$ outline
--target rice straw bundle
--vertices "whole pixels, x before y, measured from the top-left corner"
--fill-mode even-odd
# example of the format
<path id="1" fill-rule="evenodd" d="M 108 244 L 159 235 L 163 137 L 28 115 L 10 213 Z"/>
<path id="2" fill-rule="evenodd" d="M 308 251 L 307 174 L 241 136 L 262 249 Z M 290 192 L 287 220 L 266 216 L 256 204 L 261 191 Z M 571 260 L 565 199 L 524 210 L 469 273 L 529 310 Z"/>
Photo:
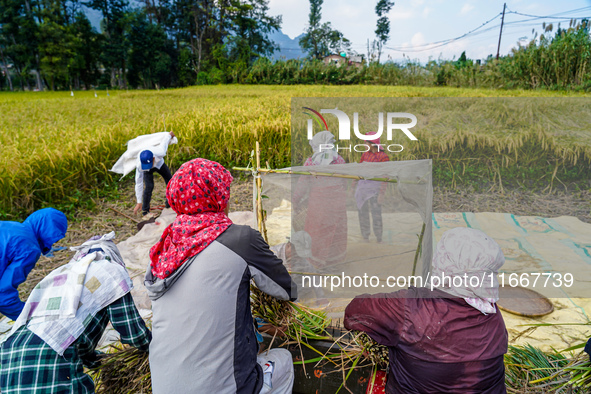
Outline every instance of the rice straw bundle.
<path id="1" fill-rule="evenodd" d="M 325 313 L 321 311 L 312 309 L 303 305 L 288 301 L 282 301 L 264 293 L 256 287 L 251 286 L 251 303 L 252 313 L 254 317 L 259 317 L 280 330 L 285 333 L 288 338 L 299 342 L 304 339 L 317 340 L 332 340 L 326 329 L 330 322 Z"/>
<path id="2" fill-rule="evenodd" d="M 106 394 L 151 394 L 151 376 L 148 357 L 148 353 L 140 351 L 134 347 L 119 344 L 118 346 L 111 345 L 111 351 L 102 358 L 100 366 L 93 368 L 90 372 L 94 380 L 97 393 Z"/>
<path id="3" fill-rule="evenodd" d="M 251 290 L 251 302 L 253 316 L 261 318 L 284 333 L 289 339 L 294 341 L 299 345 L 304 345 L 320 354 L 327 361 L 335 362 L 339 359 L 348 360 L 358 357 L 366 359 L 373 364 L 384 368 L 388 366 L 389 352 L 387 347 L 379 344 L 373 340 L 365 333 L 353 331 L 348 331 L 339 338 L 335 338 L 326 331 L 330 321 L 324 312 L 312 309 L 303 305 L 287 301 L 281 301 L 264 293 L 253 286 Z M 334 349 L 341 349 L 341 354 L 323 354 L 310 346 L 307 340 L 323 340 L 335 343 Z"/>
<path id="4" fill-rule="evenodd" d="M 564 393 L 588 393 L 591 389 L 591 364 L 586 353 L 570 358 L 556 351 L 546 353 L 530 345 L 523 346 L 509 346 L 508 352 L 504 357 L 506 373 L 506 385 L 509 392 L 528 393 L 545 393 L 549 392 Z"/>

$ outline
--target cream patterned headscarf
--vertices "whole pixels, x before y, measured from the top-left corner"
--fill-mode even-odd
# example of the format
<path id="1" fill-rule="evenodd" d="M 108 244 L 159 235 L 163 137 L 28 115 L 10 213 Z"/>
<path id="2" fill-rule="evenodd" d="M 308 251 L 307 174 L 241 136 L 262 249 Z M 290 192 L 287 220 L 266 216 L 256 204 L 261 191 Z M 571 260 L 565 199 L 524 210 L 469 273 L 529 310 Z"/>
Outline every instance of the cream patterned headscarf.
<path id="1" fill-rule="evenodd" d="M 114 232 L 97 239 L 91 239 L 76 249 L 79 253 L 67 264 L 57 268 L 46 276 L 33 290 L 29 296 L 21 313 L 13 326 L 9 336 L 14 334 L 23 324 L 60 355 L 84 332 L 86 320 L 128 293 L 133 287 L 131 279 L 120 258 L 120 253 L 112 242 Z M 93 248 L 100 248 L 101 250 L 85 254 Z"/>
<path id="2" fill-rule="evenodd" d="M 323 131 L 314 135 L 314 137 L 309 142 L 314 152 L 311 158 L 315 165 L 327 165 L 332 163 L 338 156 L 336 149 L 326 149 L 326 147 L 321 147 L 321 145 L 326 145 L 330 144 L 334 146 L 335 142 L 334 136 L 331 132 L 327 131 Z"/>
<path id="3" fill-rule="evenodd" d="M 461 286 L 451 285 L 448 280 L 436 287 L 448 293 L 465 299 L 468 304 L 485 314 L 496 313 L 495 304 L 499 298 L 497 272 L 504 263 L 505 259 L 500 246 L 490 237 L 481 231 L 469 228 L 455 228 L 444 233 L 437 246 L 432 265 L 431 280 L 432 285 L 435 277 L 462 277 Z M 460 280 L 456 279 L 456 284 L 460 284 Z"/>

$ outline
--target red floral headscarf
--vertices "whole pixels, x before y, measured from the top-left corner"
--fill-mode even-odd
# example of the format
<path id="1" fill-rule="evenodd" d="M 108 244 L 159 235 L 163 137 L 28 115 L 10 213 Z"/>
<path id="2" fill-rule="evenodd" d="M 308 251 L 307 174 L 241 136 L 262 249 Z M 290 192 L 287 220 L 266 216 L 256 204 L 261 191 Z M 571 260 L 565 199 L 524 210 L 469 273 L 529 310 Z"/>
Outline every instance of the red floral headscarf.
<path id="1" fill-rule="evenodd" d="M 159 242 L 150 249 L 151 269 L 154 276 L 163 279 L 169 276 L 189 258 L 194 256 L 204 249 L 229 227 L 233 223 L 224 212 L 228 204 L 230 193 L 230 187 L 233 177 L 223 166 L 218 163 L 203 159 L 195 159 L 183 164 L 168 183 L 166 196 L 171 207 L 177 214 L 175 221 L 165 229 Z"/>

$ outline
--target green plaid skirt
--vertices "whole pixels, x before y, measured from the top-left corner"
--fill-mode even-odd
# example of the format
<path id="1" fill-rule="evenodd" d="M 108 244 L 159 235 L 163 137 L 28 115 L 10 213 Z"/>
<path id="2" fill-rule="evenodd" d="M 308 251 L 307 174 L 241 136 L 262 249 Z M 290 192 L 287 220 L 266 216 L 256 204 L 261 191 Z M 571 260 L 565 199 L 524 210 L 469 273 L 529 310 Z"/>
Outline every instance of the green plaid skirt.
<path id="1" fill-rule="evenodd" d="M 151 335 L 135 306 L 130 292 L 99 312 L 85 323 L 85 330 L 77 340 L 61 356 L 36 335 L 23 325 L 0 346 L 0 394 L 55 394 L 70 393 L 79 394 L 94 393 L 94 383 L 90 376 L 84 373 L 84 367 L 94 367 L 97 359 L 96 347 L 109 321 L 120 334 L 121 342 L 148 351 Z"/>

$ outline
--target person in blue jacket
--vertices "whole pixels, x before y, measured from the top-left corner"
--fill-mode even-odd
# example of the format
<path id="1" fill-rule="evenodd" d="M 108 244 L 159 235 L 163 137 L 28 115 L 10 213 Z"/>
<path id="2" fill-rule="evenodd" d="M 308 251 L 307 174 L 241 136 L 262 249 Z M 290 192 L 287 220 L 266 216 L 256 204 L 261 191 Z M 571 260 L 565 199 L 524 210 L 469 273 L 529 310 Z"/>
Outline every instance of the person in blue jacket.
<path id="1" fill-rule="evenodd" d="M 53 208 L 47 208 L 36 211 L 32 214 L 22 223 L 7 221 L 0 222 L 0 312 L 15 321 L 24 307 L 24 303 L 20 300 L 17 287 L 25 281 L 28 275 L 37 262 L 41 254 L 48 254 L 51 250 L 53 244 L 65 237 L 68 224 L 65 214 Z"/>

